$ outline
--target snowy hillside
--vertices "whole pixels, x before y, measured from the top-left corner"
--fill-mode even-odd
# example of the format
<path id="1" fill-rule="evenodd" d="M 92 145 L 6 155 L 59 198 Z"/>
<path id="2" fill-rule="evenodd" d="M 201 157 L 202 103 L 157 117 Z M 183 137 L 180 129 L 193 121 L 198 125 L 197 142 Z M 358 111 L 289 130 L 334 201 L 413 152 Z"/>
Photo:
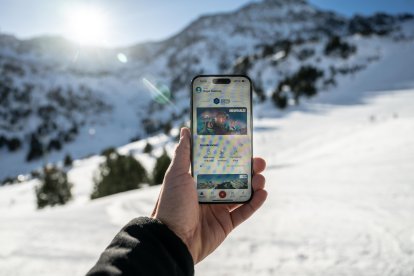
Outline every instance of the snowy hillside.
<path id="1" fill-rule="evenodd" d="M 169 134 L 170 126 L 177 127 L 188 121 L 188 84 L 192 77 L 201 73 L 247 73 L 253 80 L 255 87 L 255 102 L 269 107 L 269 112 L 281 113 L 276 108 L 288 108 L 324 91 L 334 91 L 342 79 L 350 80 L 386 56 L 388 47 L 414 41 L 414 17 L 408 14 L 398 15 L 377 14 L 370 16 L 355 16 L 350 18 L 319 9 L 302 0 L 266 0 L 252 3 L 232 12 L 203 16 L 191 23 L 182 31 L 163 41 L 140 44 L 130 47 L 112 49 L 80 47 L 61 38 L 51 37 L 41 37 L 28 40 L 19 40 L 9 35 L 0 35 L 0 182 L 6 183 L 15 182 L 18 175 L 23 179 L 47 162 L 59 162 L 68 154 L 77 159 L 96 154 L 111 146 L 118 146 L 163 133 Z M 312 76 L 305 87 L 294 87 L 298 80 Z"/>
<path id="2" fill-rule="evenodd" d="M 382 58 L 357 75 L 340 77 L 336 88 L 308 100 L 299 106 L 290 108 L 283 116 L 270 102 L 260 103 L 256 108 L 254 140 L 255 155 L 264 157 L 269 165 L 265 173 L 269 195 L 266 203 L 254 217 L 234 231 L 219 249 L 196 267 L 196 275 L 393 275 L 406 276 L 414 274 L 414 238 L 414 146 L 412 139 L 414 132 L 414 70 L 413 42 L 382 44 Z M 0 270 L 2 275 L 82 275 L 94 264 L 100 253 L 119 229 L 133 217 L 149 215 L 156 201 L 159 187 L 145 188 L 90 201 L 93 174 L 102 157 L 94 156 L 76 161 L 68 176 L 74 184 L 75 199 L 65 206 L 36 211 L 34 191 L 36 180 L 0 187 L 0 220 L 5 223 L 0 223 Z M 150 168 L 154 160 L 141 152 L 146 142 L 142 140 L 119 148 L 120 153 L 130 152 Z M 165 134 L 149 138 L 156 147 L 156 155 L 166 143 L 168 152 L 173 150 L 173 143 Z"/>

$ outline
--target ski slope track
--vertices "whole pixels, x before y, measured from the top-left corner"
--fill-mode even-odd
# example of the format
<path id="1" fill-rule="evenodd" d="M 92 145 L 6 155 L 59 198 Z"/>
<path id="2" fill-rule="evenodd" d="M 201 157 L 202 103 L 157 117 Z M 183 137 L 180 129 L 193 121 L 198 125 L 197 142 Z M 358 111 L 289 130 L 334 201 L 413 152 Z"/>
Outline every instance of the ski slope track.
<path id="1" fill-rule="evenodd" d="M 265 173 L 269 195 L 266 203 L 249 221 L 238 227 L 214 253 L 196 266 L 196 275 L 369 275 L 405 276 L 414 275 L 414 72 L 413 55 L 414 45 L 407 43 L 391 47 L 384 58 L 353 78 L 343 78 L 334 90 L 322 94 L 292 109 L 283 117 L 265 104 L 256 108 L 254 143 L 255 155 L 264 157 L 269 165 Z M 34 187 L 39 184 L 35 181 L 0 187 L 0 275 L 82 275 L 95 263 L 99 255 L 121 227 L 134 217 L 149 215 L 157 198 L 159 187 L 144 188 L 91 201 L 89 197 L 92 187 L 92 176 L 102 159 L 99 155 L 77 161 L 67 175 L 74 186 L 74 200 L 65 206 L 37 211 L 35 207 Z M 147 141 L 143 140 L 118 148 L 121 153 L 131 152 L 147 166 L 152 166 L 154 160 L 140 152 Z M 173 149 L 173 143 L 161 135 L 148 138 L 155 147 L 155 155 L 165 144 L 170 153 Z M 404 71 L 397 72 L 396 65 Z"/>

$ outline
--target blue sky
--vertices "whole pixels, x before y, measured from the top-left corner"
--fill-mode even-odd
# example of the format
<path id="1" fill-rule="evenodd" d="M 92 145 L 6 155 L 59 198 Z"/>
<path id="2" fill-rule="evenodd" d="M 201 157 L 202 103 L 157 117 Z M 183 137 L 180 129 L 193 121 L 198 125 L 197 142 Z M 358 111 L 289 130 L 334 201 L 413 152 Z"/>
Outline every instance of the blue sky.
<path id="1" fill-rule="evenodd" d="M 41 35 L 49 34 L 73 37 L 72 26 L 76 20 L 74 14 L 86 5 L 99 10 L 105 21 L 104 27 L 100 26 L 102 34 L 105 38 L 100 43 L 110 46 L 128 45 L 142 41 L 163 39 L 177 32 L 199 16 L 203 14 L 234 10 L 250 1 L 246 0 L 235 1 L 231 0 L 219 0 L 197 1 L 183 0 L 179 1 L 163 0 L 125 0 L 121 1 L 107 0 L 72 0 L 68 1 L 58 0 L 0 0 L 0 32 L 14 34 L 21 38 L 26 38 Z M 333 10 L 346 15 L 351 15 L 356 13 L 369 14 L 379 11 L 392 13 L 405 12 L 414 13 L 414 0 L 310 0 L 311 3 L 321 8 Z"/>

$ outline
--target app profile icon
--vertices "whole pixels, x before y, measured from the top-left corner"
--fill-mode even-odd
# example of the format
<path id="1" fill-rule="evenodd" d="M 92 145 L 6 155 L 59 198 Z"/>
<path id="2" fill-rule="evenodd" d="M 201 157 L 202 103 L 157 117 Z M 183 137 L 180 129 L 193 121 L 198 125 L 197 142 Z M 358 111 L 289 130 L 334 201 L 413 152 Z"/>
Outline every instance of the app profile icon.
<path id="1" fill-rule="evenodd" d="M 202 88 L 200 87 L 196 87 L 196 89 L 195 89 L 197 93 L 198 93 L 202 92 Z"/>
<path id="2" fill-rule="evenodd" d="M 216 104 L 219 104 L 220 101 L 219 98 L 216 98 L 212 101 Z"/>
<path id="3" fill-rule="evenodd" d="M 221 198 L 225 198 L 227 194 L 226 193 L 225 191 L 220 191 L 219 194 L 220 199 Z"/>

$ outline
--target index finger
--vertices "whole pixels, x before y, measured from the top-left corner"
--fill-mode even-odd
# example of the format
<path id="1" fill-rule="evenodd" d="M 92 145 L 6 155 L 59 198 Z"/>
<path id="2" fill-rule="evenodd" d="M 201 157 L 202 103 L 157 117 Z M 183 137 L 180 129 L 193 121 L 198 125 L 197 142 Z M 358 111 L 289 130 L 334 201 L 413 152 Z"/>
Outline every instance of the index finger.
<path id="1" fill-rule="evenodd" d="M 260 157 L 257 157 L 253 158 L 253 168 L 254 174 L 257 174 L 263 171 L 264 171 L 265 167 L 266 167 L 266 163 L 264 159 Z"/>

